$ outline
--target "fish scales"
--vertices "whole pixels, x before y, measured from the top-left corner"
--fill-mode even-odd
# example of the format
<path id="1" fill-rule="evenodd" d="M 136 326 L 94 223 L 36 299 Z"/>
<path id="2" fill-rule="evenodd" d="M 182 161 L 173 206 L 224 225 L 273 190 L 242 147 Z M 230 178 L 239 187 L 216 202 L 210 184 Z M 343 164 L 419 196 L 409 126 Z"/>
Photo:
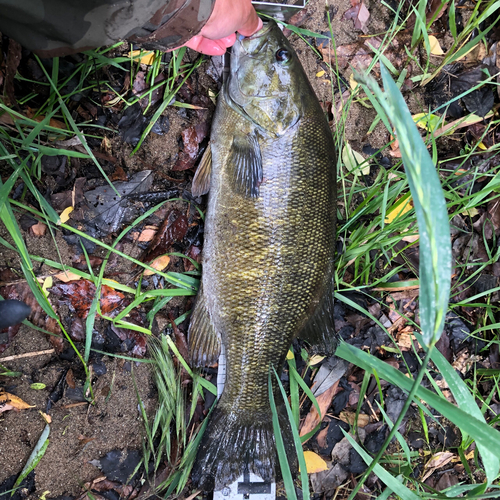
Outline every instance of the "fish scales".
<path id="1" fill-rule="evenodd" d="M 226 381 L 224 391 L 211 418 L 200 448 L 193 475 L 202 486 L 220 488 L 242 473 L 246 462 L 251 471 L 270 481 L 276 474 L 276 457 L 268 390 L 268 378 L 271 367 L 281 370 L 291 343 L 321 305 L 332 279 L 336 204 L 335 186 L 336 158 L 332 135 L 318 101 L 292 48 L 274 23 L 267 23 L 263 31 L 270 41 L 258 50 L 273 55 L 284 49 L 293 57 L 294 66 L 284 75 L 277 70 L 262 82 L 272 97 L 261 98 L 261 108 L 271 110 L 261 121 L 258 106 L 254 109 L 247 105 L 244 112 L 238 107 L 239 91 L 243 96 L 262 91 L 262 87 L 245 92 L 245 83 L 251 89 L 259 85 L 253 72 L 233 71 L 239 57 L 244 59 L 250 49 L 243 41 L 232 56 L 230 81 L 220 96 L 212 128 L 211 146 L 212 164 L 209 201 L 205 224 L 205 241 L 203 255 L 202 298 L 198 298 L 190 330 L 190 344 L 195 353 L 194 364 L 214 359 L 216 341 L 197 338 L 198 321 L 210 322 L 208 329 L 224 343 L 226 355 Z M 246 159 L 236 161 L 242 171 L 235 174 L 235 148 L 248 142 L 250 148 L 260 149 L 255 156 L 251 151 Z M 261 175 L 257 182 L 250 166 L 254 157 L 261 168 Z M 287 114 L 286 105 L 289 97 L 282 88 L 300 103 Z M 205 359 L 199 352 L 204 342 L 214 352 Z M 243 192 L 238 180 L 245 177 L 252 189 Z M 273 109 L 269 102 L 274 94 L 279 102 Z M 292 449 L 291 436 L 285 436 L 288 449 Z M 283 421 L 285 435 L 291 432 Z"/>

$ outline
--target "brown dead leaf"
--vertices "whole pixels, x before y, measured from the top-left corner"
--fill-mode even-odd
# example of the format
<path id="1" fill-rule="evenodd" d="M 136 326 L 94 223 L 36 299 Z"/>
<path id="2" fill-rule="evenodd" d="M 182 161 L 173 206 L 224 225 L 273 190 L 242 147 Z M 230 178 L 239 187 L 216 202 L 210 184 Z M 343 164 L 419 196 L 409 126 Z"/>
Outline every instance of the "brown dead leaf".
<path id="1" fill-rule="evenodd" d="M 35 224 L 31 226 L 30 225 L 29 232 L 30 234 L 35 237 L 43 237 L 45 234 L 47 230 L 47 225 L 41 222 L 39 222 Z"/>
<path id="2" fill-rule="evenodd" d="M 9 410 L 13 409 L 17 410 L 21 410 L 36 407 L 33 405 L 28 404 L 18 397 L 9 393 L 0 390 L 0 413 Z"/>
<path id="3" fill-rule="evenodd" d="M 155 226 L 146 226 L 144 230 L 139 234 L 140 233 L 137 233 L 137 237 L 133 239 L 135 239 L 139 242 L 147 242 L 152 241 L 156 234 L 158 230 L 159 229 Z"/>
<path id="4" fill-rule="evenodd" d="M 150 265 L 153 268 L 157 271 L 162 271 L 167 267 L 170 262 L 170 257 L 167 255 L 162 255 L 153 260 Z M 145 277 L 146 276 L 150 276 L 156 273 L 154 273 L 154 272 L 148 269 L 147 268 L 144 272 Z"/>
<path id="5" fill-rule="evenodd" d="M 76 385 L 72 369 L 70 368 L 66 374 L 65 380 L 69 387 L 73 389 L 75 389 Z"/>
<path id="6" fill-rule="evenodd" d="M 164 220 L 148 247 L 140 259 L 143 262 L 150 262 L 160 255 L 167 253 L 171 246 L 175 242 L 181 242 L 184 238 L 188 230 L 188 221 L 186 216 L 180 213 L 180 211 L 173 209 Z"/>
<path id="7" fill-rule="evenodd" d="M 363 31 L 363 33 L 368 33 L 367 23 L 370 17 L 370 13 L 366 7 L 363 0 L 351 0 L 352 7 L 344 13 L 343 19 L 347 20 L 354 19 L 354 28 Z"/>
<path id="8" fill-rule="evenodd" d="M 325 415 L 332 401 L 338 390 L 339 380 L 337 380 L 328 390 L 316 397 L 320 409 L 322 419 Z M 300 435 L 301 437 L 307 434 L 316 428 L 316 427 L 320 422 L 320 417 L 314 405 L 313 404 L 310 411 L 304 420 L 300 429 Z"/>
<path id="9" fill-rule="evenodd" d="M 454 453 L 446 451 L 442 452 L 438 452 L 433 455 L 430 460 L 426 463 L 424 467 L 427 471 L 422 479 L 424 481 L 433 474 L 433 472 L 451 462 L 455 455 Z"/>
<path id="10" fill-rule="evenodd" d="M 89 313 L 90 307 L 96 292 L 95 284 L 89 280 L 81 279 L 80 280 L 57 284 L 50 288 L 50 293 L 58 297 L 59 302 L 68 305 L 80 318 L 85 319 Z M 118 307 L 119 307 L 124 298 L 123 294 L 106 285 L 102 285 L 100 301 L 101 311 L 104 315 L 108 315 Z"/>
<path id="11" fill-rule="evenodd" d="M 193 125 L 182 131 L 183 150 L 180 153 L 178 159 L 172 168 L 173 171 L 181 171 L 193 168 L 200 154 L 199 147 L 200 143 L 205 139 L 209 131 L 208 125 L 205 121 L 196 125 Z"/>
<path id="12" fill-rule="evenodd" d="M 340 420 L 351 425 L 357 424 L 358 427 L 364 427 L 370 423 L 370 417 L 365 414 L 359 414 L 357 422 L 356 421 L 356 415 L 354 412 L 342 411 L 339 416 Z"/>

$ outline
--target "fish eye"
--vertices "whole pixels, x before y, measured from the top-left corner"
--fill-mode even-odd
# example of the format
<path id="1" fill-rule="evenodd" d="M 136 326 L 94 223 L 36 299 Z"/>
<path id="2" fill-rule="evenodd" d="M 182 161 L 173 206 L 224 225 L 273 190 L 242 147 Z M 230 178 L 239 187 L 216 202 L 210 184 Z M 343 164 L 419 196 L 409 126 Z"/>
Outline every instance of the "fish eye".
<path id="1" fill-rule="evenodd" d="M 291 52 L 284 48 L 280 48 L 282 49 L 277 50 L 275 56 L 276 56 L 276 60 L 281 63 L 285 63 L 289 61 L 291 58 Z"/>

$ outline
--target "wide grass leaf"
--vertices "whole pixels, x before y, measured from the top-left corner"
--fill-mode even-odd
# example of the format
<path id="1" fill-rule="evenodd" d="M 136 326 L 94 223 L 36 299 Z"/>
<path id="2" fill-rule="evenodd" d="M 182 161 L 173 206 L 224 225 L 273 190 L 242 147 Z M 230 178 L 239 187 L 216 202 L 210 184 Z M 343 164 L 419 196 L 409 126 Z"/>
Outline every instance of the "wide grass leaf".
<path id="1" fill-rule="evenodd" d="M 500 432 L 489 425 L 450 403 L 443 397 L 436 394 L 427 389 L 419 386 L 416 392 L 416 397 L 424 401 L 446 418 L 452 422 L 474 439 L 478 445 L 483 447 L 500 460 Z M 374 374 L 376 373 L 380 378 L 408 392 L 412 389 L 413 381 L 398 370 L 379 359 L 366 353 L 342 341 L 336 351 L 336 355 Z"/>
<path id="2" fill-rule="evenodd" d="M 414 204 L 419 230 L 420 258 L 419 272 L 420 284 L 420 319 L 423 338 L 426 345 L 433 345 L 440 337 L 443 327 L 449 299 L 451 274 L 451 247 L 448 217 L 444 195 L 436 169 L 405 102 L 400 92 L 385 67 L 381 64 L 381 70 L 385 92 L 381 90 L 371 77 L 359 77 L 372 91 L 393 125 L 398 141 Z"/>

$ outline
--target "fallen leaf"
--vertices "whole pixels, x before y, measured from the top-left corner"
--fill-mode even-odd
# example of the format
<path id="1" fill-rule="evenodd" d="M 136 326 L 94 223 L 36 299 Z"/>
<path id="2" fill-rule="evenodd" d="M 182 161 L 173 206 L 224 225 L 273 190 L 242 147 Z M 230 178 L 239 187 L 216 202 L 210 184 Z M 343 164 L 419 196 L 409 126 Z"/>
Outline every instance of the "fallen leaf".
<path id="1" fill-rule="evenodd" d="M 170 261 L 170 257 L 167 255 L 163 255 L 158 257 L 149 265 L 158 271 L 161 271 L 167 267 Z M 147 269 L 143 272 L 145 276 L 149 276 L 155 274 L 153 271 Z"/>
<path id="2" fill-rule="evenodd" d="M 135 238 L 139 242 L 147 242 L 152 241 L 158 230 L 159 229 L 155 226 L 146 226 L 146 228 Z"/>
<path id="3" fill-rule="evenodd" d="M 338 379 L 330 388 L 321 394 L 316 398 L 321 412 L 321 418 L 324 418 L 329 407 L 337 391 L 339 383 Z M 310 411 L 304 420 L 301 427 L 300 432 L 301 437 L 309 433 L 316 428 L 316 427 L 320 422 L 320 417 L 314 405 L 313 404 Z"/>
<path id="4" fill-rule="evenodd" d="M 326 356 L 316 354 L 311 357 L 309 361 L 309 365 L 313 366 L 320 363 L 320 362 L 324 360 Z"/>
<path id="5" fill-rule="evenodd" d="M 40 222 L 38 222 L 30 227 L 29 231 L 33 236 L 37 237 L 41 237 L 45 235 L 47 228 L 47 227 L 44 223 Z"/>
<path id="6" fill-rule="evenodd" d="M 351 0 L 352 7 L 344 13 L 343 19 L 348 20 L 353 19 L 355 29 L 359 29 L 365 33 L 368 31 L 366 25 L 369 19 L 370 14 L 363 1 L 355 0 Z"/>
<path id="7" fill-rule="evenodd" d="M 436 115 L 427 113 L 418 113 L 412 116 L 412 117 L 417 126 L 421 128 L 430 132 L 433 132 L 439 128 L 445 126 L 444 120 L 440 117 Z"/>
<path id="8" fill-rule="evenodd" d="M 127 56 L 134 59 L 136 61 L 138 60 L 141 64 L 150 65 L 152 64 L 155 56 L 154 52 L 146 52 L 142 50 L 134 50 L 128 52 Z"/>
<path id="9" fill-rule="evenodd" d="M 70 271 L 65 271 L 54 275 L 54 278 L 56 278 L 61 281 L 65 283 L 67 283 L 71 281 L 76 281 L 81 279 L 82 277 L 79 275 Z"/>
<path id="10" fill-rule="evenodd" d="M 46 424 L 48 424 L 52 423 L 52 419 L 50 415 L 41 411 L 39 411 L 40 414 L 45 421 Z"/>
<path id="11" fill-rule="evenodd" d="M 0 394 L 0 413 L 12 409 L 21 410 L 36 407 L 33 405 L 28 404 L 18 397 L 9 393 L 1 391 Z"/>
<path id="12" fill-rule="evenodd" d="M 370 423 L 370 417 L 365 414 L 359 414 L 356 422 L 356 414 L 352 412 L 342 411 L 339 415 L 340 420 L 351 425 L 352 426 L 356 424 L 359 427 L 364 427 Z"/>
<path id="13" fill-rule="evenodd" d="M 323 471 L 328 470 L 328 467 L 325 461 L 320 456 L 315 453 L 311 451 L 304 451 L 304 457 L 306 465 L 307 472 L 308 474 L 317 473 Z"/>
<path id="14" fill-rule="evenodd" d="M 395 220 L 401 217 L 406 213 L 412 209 L 411 197 L 409 194 L 402 197 L 398 198 L 390 210 L 386 212 L 385 223 L 388 224 L 392 223 Z"/>
<path id="15" fill-rule="evenodd" d="M 364 175 L 369 175 L 370 171 L 370 167 L 368 163 L 361 154 L 354 150 L 352 148 L 348 142 L 346 141 L 342 151 L 342 160 L 348 171 L 353 173 L 358 176 L 360 172 Z"/>
<path id="16" fill-rule="evenodd" d="M 446 465 L 451 462 L 455 455 L 454 453 L 445 451 L 446 452 L 439 452 L 435 453 L 425 465 L 424 468 L 428 470 L 422 479 L 422 482 L 432 475 L 434 471 Z"/>
<path id="17" fill-rule="evenodd" d="M 66 223 L 69 219 L 70 218 L 69 215 L 74 209 L 74 207 L 70 206 L 63 210 L 63 211 L 60 216 L 60 219 L 62 223 Z"/>
<path id="18" fill-rule="evenodd" d="M 426 48 L 429 48 L 432 55 L 442 55 L 445 53 L 444 52 L 441 47 L 439 42 L 435 36 L 431 35 L 430 34 L 428 38 L 429 46 Z M 426 44 L 427 46 L 427 42 L 425 42 Z"/>

